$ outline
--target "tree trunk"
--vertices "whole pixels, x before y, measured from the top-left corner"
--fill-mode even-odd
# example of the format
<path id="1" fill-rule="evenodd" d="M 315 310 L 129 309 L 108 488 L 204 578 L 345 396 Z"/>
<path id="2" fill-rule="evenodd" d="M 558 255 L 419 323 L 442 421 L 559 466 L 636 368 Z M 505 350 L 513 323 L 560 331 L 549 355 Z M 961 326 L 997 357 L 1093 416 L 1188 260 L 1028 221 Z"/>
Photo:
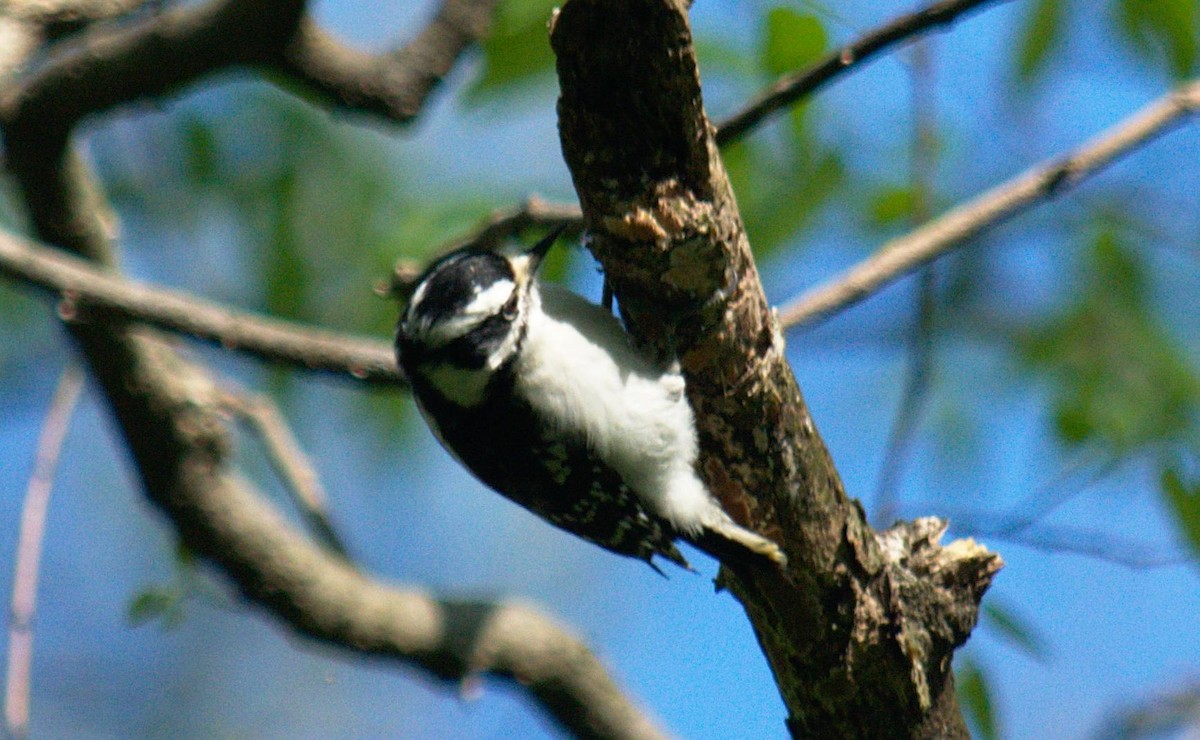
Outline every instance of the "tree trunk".
<path id="1" fill-rule="evenodd" d="M 966 728 L 955 697 L 950 666 L 953 650 L 965 641 L 977 619 L 979 601 L 1003 561 L 969 539 L 940 546 L 944 523 L 925 518 L 876 534 L 866 522 L 861 506 L 847 496 L 784 356 L 784 340 L 765 298 L 733 194 L 703 108 L 686 4 L 680 0 L 569 0 L 550 24 L 561 87 L 559 111 L 562 146 L 583 209 L 591 250 L 602 264 L 634 338 L 663 358 L 680 358 L 701 439 L 701 474 L 732 517 L 779 542 L 790 558 L 787 573 L 723 569 L 719 581 L 742 602 L 770 664 L 789 714 L 788 727 L 795 735 L 829 737 L 966 737 Z"/>

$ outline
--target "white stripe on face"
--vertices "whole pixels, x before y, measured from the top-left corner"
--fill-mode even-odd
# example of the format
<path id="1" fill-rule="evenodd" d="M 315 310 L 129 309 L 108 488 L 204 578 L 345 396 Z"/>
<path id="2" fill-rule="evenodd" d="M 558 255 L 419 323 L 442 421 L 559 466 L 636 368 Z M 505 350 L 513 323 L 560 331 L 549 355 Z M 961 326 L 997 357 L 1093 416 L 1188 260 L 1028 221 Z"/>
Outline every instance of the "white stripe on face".
<path id="1" fill-rule="evenodd" d="M 510 280 L 498 280 L 476 294 L 468 304 L 454 316 L 440 322 L 420 326 L 418 332 L 423 341 L 430 347 L 440 347 L 464 336 L 490 317 L 499 314 L 503 306 L 511 297 L 516 285 Z"/>

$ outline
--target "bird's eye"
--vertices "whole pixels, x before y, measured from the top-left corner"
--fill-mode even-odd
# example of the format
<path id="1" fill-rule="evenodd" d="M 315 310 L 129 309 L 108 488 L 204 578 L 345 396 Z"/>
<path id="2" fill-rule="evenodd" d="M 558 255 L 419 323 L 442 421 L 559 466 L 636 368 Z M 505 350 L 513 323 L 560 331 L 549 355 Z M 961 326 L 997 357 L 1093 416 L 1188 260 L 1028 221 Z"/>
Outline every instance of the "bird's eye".
<path id="1" fill-rule="evenodd" d="M 518 292 L 514 291 L 512 295 L 502 307 L 501 314 L 507 320 L 513 320 L 517 316 L 518 310 Z"/>

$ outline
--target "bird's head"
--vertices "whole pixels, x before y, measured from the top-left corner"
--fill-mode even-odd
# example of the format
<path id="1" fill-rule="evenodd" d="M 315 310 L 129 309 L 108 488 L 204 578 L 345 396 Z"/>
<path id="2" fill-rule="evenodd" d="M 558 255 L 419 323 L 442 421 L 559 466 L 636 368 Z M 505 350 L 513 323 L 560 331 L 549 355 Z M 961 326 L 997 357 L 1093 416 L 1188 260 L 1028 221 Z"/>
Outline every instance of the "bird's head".
<path id="1" fill-rule="evenodd" d="M 472 405 L 480 400 L 488 379 L 515 357 L 523 340 L 540 264 L 562 230 L 549 235 L 529 250 L 494 251 L 468 248 L 449 254 L 431 265 L 419 280 L 398 325 L 396 343 L 399 362 L 409 377 L 422 376 L 449 399 L 461 405 Z"/>

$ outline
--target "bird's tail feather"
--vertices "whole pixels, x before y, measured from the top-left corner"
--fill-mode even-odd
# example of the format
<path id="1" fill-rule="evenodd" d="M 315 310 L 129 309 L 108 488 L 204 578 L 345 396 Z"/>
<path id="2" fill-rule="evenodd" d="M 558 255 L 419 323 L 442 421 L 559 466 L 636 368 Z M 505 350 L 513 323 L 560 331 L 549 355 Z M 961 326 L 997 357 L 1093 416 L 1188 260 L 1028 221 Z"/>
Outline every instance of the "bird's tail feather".
<path id="1" fill-rule="evenodd" d="M 787 567 L 787 557 L 776 543 L 735 523 L 728 515 L 718 509 L 716 514 L 708 518 L 700 532 L 688 538 L 695 546 L 728 565 L 740 565 L 754 567 L 770 567 L 783 570 Z"/>

